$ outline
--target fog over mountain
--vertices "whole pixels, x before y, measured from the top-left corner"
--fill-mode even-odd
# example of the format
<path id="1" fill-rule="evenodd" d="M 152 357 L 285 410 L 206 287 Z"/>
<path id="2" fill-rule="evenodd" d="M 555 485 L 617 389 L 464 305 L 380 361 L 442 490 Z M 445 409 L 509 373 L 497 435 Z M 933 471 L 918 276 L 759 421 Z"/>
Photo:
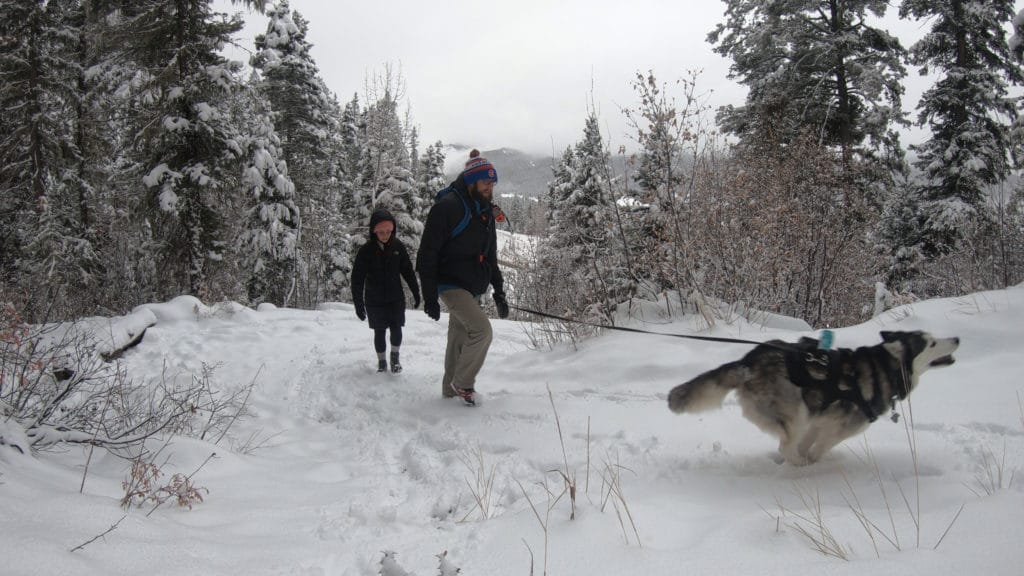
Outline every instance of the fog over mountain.
<path id="1" fill-rule="evenodd" d="M 533 154 L 510 148 L 500 148 L 491 150 L 480 150 L 481 154 L 493 163 L 498 171 L 499 179 L 498 193 L 502 195 L 520 195 L 532 197 L 539 197 L 546 193 L 548 185 L 552 177 L 552 166 L 557 159 L 550 156 Z M 453 144 L 444 146 L 446 179 L 454 179 L 462 169 L 473 147 L 460 144 Z M 612 170 L 617 177 L 623 174 L 624 157 L 612 155 Z"/>

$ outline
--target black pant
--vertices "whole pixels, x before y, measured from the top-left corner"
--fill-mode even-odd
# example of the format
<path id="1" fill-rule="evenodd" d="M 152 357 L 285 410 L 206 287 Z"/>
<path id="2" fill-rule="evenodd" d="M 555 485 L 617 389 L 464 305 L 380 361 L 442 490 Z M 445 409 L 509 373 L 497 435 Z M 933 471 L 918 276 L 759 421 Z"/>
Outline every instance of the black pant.
<path id="1" fill-rule="evenodd" d="M 387 328 L 374 330 L 374 345 L 377 353 L 384 353 L 386 350 L 386 336 Z M 391 332 L 390 341 L 392 348 L 400 347 L 403 335 L 402 332 L 402 326 L 395 324 L 390 327 Z"/>

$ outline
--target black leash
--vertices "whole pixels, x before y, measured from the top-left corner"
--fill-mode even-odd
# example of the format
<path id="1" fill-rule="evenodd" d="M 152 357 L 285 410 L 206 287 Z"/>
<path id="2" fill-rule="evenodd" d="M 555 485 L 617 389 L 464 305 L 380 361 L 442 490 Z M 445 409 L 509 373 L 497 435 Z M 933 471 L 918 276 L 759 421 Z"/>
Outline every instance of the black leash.
<path id="1" fill-rule="evenodd" d="M 631 328 L 590 322 L 582 320 L 568 318 L 544 312 L 534 310 L 513 305 L 509 305 L 509 308 L 530 314 L 546 318 L 604 329 L 635 333 L 671 337 L 717 342 L 740 344 L 756 345 L 765 344 L 771 346 L 785 349 L 789 349 L 769 343 L 740 339 L 719 337 L 688 335 L 669 333 L 663 333 Z"/>
<path id="2" fill-rule="evenodd" d="M 825 406 L 839 399 L 850 402 L 859 408 L 872 423 L 879 415 L 869 401 L 865 399 L 859 390 L 840 390 L 837 384 L 839 378 L 837 362 L 838 351 L 818 349 L 798 344 L 771 342 L 760 342 L 740 339 L 655 332 L 632 328 L 615 326 L 573 319 L 517 306 L 509 305 L 511 309 L 546 318 L 604 329 L 643 334 L 717 342 L 752 345 L 763 345 L 784 351 L 786 366 L 793 384 L 801 388 L 812 388 L 820 390 L 826 395 Z M 828 372 L 823 379 L 814 379 L 806 369 L 806 363 L 818 363 Z M 898 422 L 898 415 L 895 411 L 895 402 L 890 402 L 889 408 L 893 410 L 892 422 Z M 874 398 L 880 393 L 877 376 L 874 376 Z M 896 398 L 901 397 L 897 391 Z"/>

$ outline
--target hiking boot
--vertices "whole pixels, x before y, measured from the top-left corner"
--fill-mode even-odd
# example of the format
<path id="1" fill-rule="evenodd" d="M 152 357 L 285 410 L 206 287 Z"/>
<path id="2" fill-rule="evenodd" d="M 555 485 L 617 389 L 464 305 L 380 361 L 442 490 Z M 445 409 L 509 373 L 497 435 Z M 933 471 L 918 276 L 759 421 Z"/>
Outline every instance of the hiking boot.
<path id="1" fill-rule="evenodd" d="M 465 404 L 469 406 L 477 406 L 477 400 L 475 390 L 471 388 L 459 388 L 452 385 L 451 387 L 456 397 L 462 399 Z"/>
<path id="2" fill-rule="evenodd" d="M 386 372 L 388 370 L 387 361 L 382 358 L 378 360 L 378 367 L 377 372 L 380 373 Z"/>
<path id="3" fill-rule="evenodd" d="M 402 371 L 402 367 L 399 361 L 399 352 L 392 352 L 390 355 L 391 373 L 399 373 Z"/>

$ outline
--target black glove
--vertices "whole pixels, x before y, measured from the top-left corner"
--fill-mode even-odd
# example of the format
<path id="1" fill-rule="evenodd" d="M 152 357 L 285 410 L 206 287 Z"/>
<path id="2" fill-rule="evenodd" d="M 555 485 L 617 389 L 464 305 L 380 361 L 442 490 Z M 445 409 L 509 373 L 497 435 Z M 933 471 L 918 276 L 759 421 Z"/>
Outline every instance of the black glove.
<path id="1" fill-rule="evenodd" d="M 363 305 L 355 305 L 355 311 L 356 315 L 360 321 L 366 321 L 366 314 L 365 309 Z"/>
<path id="2" fill-rule="evenodd" d="M 509 312 L 509 307 L 505 298 L 504 293 L 494 292 L 493 297 L 497 310 L 499 318 L 504 319 L 508 318 Z"/>
<path id="3" fill-rule="evenodd" d="M 427 315 L 434 320 L 438 321 L 440 317 L 440 306 L 438 300 L 428 300 L 424 302 L 424 310 Z"/>
<path id="4" fill-rule="evenodd" d="M 417 293 L 413 295 L 414 297 L 414 304 L 413 308 L 415 309 L 419 308 L 421 301 L 420 295 Z"/>

